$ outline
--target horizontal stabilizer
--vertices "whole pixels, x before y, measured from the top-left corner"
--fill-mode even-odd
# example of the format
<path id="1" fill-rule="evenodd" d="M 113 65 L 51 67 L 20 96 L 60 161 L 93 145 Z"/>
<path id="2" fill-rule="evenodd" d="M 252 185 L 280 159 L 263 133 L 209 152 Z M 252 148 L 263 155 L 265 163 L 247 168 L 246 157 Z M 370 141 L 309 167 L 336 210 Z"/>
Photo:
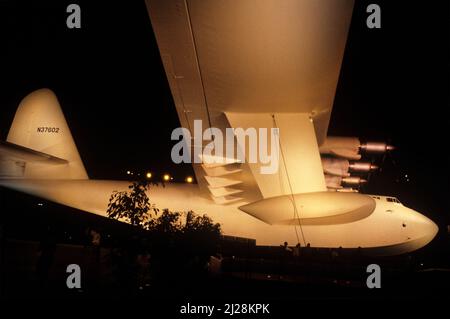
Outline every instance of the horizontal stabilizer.
<path id="1" fill-rule="evenodd" d="M 67 164 L 69 161 L 45 153 L 33 150 L 22 146 L 7 142 L 0 141 L 0 157 L 17 161 L 30 162 L 36 162 L 43 163 L 51 165 L 56 165 Z"/>

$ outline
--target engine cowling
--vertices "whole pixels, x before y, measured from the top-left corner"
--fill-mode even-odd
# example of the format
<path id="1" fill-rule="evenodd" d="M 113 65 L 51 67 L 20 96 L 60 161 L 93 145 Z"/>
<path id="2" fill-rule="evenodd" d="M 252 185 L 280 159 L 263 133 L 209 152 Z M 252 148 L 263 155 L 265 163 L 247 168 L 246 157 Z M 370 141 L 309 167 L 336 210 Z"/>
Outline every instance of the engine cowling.
<path id="1" fill-rule="evenodd" d="M 353 172 L 368 172 L 373 171 L 378 169 L 378 166 L 373 164 L 369 162 L 353 162 L 349 164 L 349 169 Z"/>
<path id="2" fill-rule="evenodd" d="M 350 164 L 348 160 L 344 159 L 334 158 L 328 157 L 326 158 L 322 158 L 322 164 L 324 173 L 335 176 L 341 176 L 341 177 L 350 175 L 349 172 Z"/>
<path id="3" fill-rule="evenodd" d="M 352 186 L 358 186 L 363 184 L 367 182 L 368 181 L 358 176 L 348 176 L 346 177 L 336 176 L 325 174 L 325 181 L 327 188 L 332 189 L 339 189 L 343 188 L 343 185 Z"/>
<path id="4" fill-rule="evenodd" d="M 322 157 L 322 162 L 323 170 L 325 174 L 336 176 L 346 177 L 350 176 L 350 172 L 369 172 L 377 169 L 379 167 L 369 162 L 350 162 L 349 160 L 345 159 L 329 157 Z"/>
<path id="5" fill-rule="evenodd" d="M 319 148 L 320 154 L 327 154 L 336 156 L 342 158 L 353 160 L 359 160 L 361 157 L 361 151 L 366 152 L 364 153 L 381 154 L 393 150 L 394 148 L 393 146 L 383 142 L 366 142 L 362 143 L 359 138 L 355 137 L 341 137 L 329 136 L 325 141 Z"/>
<path id="6" fill-rule="evenodd" d="M 342 178 L 342 183 L 349 185 L 360 185 L 368 182 L 364 179 L 358 176 L 348 176 L 350 177 L 346 177 Z"/>
<path id="7" fill-rule="evenodd" d="M 335 137 L 329 136 L 331 137 L 327 137 L 323 144 L 319 148 L 320 154 L 325 154 L 334 155 L 343 158 L 355 160 L 358 160 L 362 157 L 359 153 L 361 143 L 359 139 L 355 137 Z"/>
<path id="8" fill-rule="evenodd" d="M 360 149 L 363 150 L 368 153 L 384 153 L 395 149 L 394 146 L 386 144 L 387 143 L 381 142 L 366 142 L 361 144 Z"/>

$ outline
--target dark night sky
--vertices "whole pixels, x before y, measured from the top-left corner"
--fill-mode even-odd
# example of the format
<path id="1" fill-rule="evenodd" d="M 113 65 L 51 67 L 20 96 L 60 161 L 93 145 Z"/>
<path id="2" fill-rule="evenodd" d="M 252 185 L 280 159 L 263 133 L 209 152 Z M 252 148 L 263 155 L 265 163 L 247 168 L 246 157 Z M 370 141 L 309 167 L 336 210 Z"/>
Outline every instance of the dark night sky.
<path id="1" fill-rule="evenodd" d="M 143 170 L 150 169 L 156 173 L 171 172 L 180 180 L 193 172 L 189 166 L 178 167 L 170 161 L 170 133 L 179 123 L 162 66 L 144 1 L 110 2 L 76 1 L 82 8 L 82 30 L 69 30 L 66 26 L 66 6 L 75 1 L 39 2 L 8 1 L 0 0 L 0 138 L 4 141 L 18 104 L 25 95 L 36 89 L 48 86 L 57 94 L 90 177 L 107 179 L 124 178 L 126 169 Z M 405 203 L 441 223 L 449 223 L 450 207 L 448 201 L 450 180 L 448 147 L 450 68 L 449 51 L 450 29 L 449 21 L 450 5 L 442 1 L 374 1 L 382 7 L 382 30 L 368 30 L 365 24 L 365 9 L 370 2 L 357 0 L 333 110 L 329 135 L 359 136 L 364 139 L 391 140 L 399 149 L 385 160 L 383 172 L 374 175 L 365 192 L 396 195 Z M 410 176 L 409 182 L 402 178 L 406 173 Z"/>

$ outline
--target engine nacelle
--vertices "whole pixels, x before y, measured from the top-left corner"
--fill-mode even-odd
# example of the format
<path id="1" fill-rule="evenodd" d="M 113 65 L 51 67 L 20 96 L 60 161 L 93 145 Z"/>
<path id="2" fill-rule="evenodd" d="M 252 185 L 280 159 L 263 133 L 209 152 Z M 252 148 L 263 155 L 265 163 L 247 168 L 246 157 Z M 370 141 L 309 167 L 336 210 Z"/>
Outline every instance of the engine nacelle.
<path id="1" fill-rule="evenodd" d="M 328 189 L 338 189 L 342 188 L 342 177 L 325 174 L 325 182 Z"/>
<path id="2" fill-rule="evenodd" d="M 359 153 L 361 143 L 359 139 L 355 137 L 335 137 L 329 136 L 331 137 L 327 137 L 323 144 L 319 148 L 320 154 L 328 154 L 337 156 L 343 158 L 355 160 L 358 160 L 362 157 Z"/>
<path id="3" fill-rule="evenodd" d="M 334 158 L 331 157 L 321 158 L 324 173 L 327 174 L 335 176 L 339 176 L 343 177 L 346 176 L 350 176 L 349 172 L 350 164 L 348 160 L 344 159 Z"/>
<path id="4" fill-rule="evenodd" d="M 373 171 L 378 169 L 378 166 L 373 164 L 369 162 L 353 162 L 349 164 L 349 169 L 353 172 L 368 172 Z"/>
<path id="5" fill-rule="evenodd" d="M 350 177 L 346 177 L 342 178 L 342 183 L 349 185 L 360 185 L 368 182 L 364 179 L 358 176 L 348 176 Z"/>
<path id="6" fill-rule="evenodd" d="M 347 177 L 350 176 L 349 171 L 354 172 L 369 172 L 377 169 L 379 167 L 369 162 L 349 162 L 348 160 L 344 159 L 328 157 L 324 157 L 320 160 L 322 160 L 322 164 L 324 173 L 335 176 Z"/>
<path id="7" fill-rule="evenodd" d="M 383 142 L 369 142 L 361 143 L 360 138 L 352 137 L 339 137 L 329 136 L 319 148 L 320 154 L 328 154 L 347 159 L 354 160 L 359 160 L 361 156 L 360 152 L 363 151 L 367 153 L 384 153 L 390 151 L 394 149 L 394 147 Z"/>
<path id="8" fill-rule="evenodd" d="M 367 182 L 368 181 L 358 176 L 348 176 L 346 177 L 336 176 L 325 174 L 325 181 L 327 188 L 332 189 L 341 189 L 343 188 L 343 184 L 350 186 L 358 186 Z"/>
<path id="9" fill-rule="evenodd" d="M 384 153 L 395 149 L 394 146 L 386 144 L 387 143 L 381 142 L 366 142 L 362 144 L 361 144 L 360 148 L 366 152 L 369 153 Z"/>

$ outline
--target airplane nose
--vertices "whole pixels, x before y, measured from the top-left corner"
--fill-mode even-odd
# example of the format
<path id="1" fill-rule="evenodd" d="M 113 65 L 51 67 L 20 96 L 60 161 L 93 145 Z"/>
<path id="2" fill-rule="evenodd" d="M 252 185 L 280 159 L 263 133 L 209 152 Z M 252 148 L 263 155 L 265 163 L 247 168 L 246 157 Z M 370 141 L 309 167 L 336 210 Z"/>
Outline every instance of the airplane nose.
<path id="1" fill-rule="evenodd" d="M 439 230 L 439 227 L 431 220 L 429 220 L 430 227 L 429 225 L 431 238 L 432 240 L 437 234 Z"/>
<path id="2" fill-rule="evenodd" d="M 418 212 L 405 207 L 407 214 L 404 216 L 408 216 L 404 219 L 405 223 L 402 225 L 406 225 L 405 229 L 409 229 L 408 237 L 413 240 L 414 249 L 418 249 L 426 245 L 432 241 L 438 232 L 439 228 L 433 221 L 424 215 Z"/>
<path id="3" fill-rule="evenodd" d="M 424 225 L 422 234 L 425 245 L 432 241 L 437 234 L 439 230 L 439 227 L 430 219 L 425 216 L 422 215 L 423 220 L 422 221 L 423 225 Z"/>

